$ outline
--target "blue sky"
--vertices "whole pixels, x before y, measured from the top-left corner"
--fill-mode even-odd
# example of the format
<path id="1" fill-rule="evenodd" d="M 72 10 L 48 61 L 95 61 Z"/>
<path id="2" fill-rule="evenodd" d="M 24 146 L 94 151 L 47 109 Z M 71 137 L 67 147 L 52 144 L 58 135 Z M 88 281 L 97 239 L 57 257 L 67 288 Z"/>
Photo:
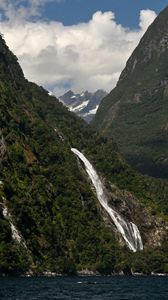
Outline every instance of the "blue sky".
<path id="1" fill-rule="evenodd" d="M 168 4 L 167 0 L 107 0 L 63 0 L 59 2 L 56 1 L 49 3 L 45 6 L 45 10 L 43 10 L 43 16 L 49 19 L 56 20 L 64 23 L 64 25 L 70 25 L 75 24 L 81 22 L 87 22 L 92 17 L 93 13 L 99 10 L 103 12 L 107 11 L 111 11 L 115 12 L 117 22 L 125 26 L 132 28 L 138 27 L 139 17 L 139 11 L 143 9 L 151 9 L 158 13 Z"/>
<path id="2" fill-rule="evenodd" d="M 8 45 L 18 58 L 25 75 L 28 79 L 41 85 L 58 96 L 65 92 L 67 89 L 71 89 L 75 92 L 80 92 L 84 90 L 88 90 L 92 92 L 100 88 L 110 91 L 115 85 L 125 65 L 127 60 L 145 32 L 150 24 L 153 22 L 157 15 L 167 4 L 165 0 L 60 0 L 0 0 L 0 31 L 3 35 Z"/>

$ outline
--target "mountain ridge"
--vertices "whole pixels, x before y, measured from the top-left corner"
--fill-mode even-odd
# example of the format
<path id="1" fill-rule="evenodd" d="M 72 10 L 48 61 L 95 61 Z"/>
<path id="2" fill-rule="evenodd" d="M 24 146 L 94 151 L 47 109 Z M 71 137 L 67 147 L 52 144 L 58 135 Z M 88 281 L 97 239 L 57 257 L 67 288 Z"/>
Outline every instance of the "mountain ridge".
<path id="1" fill-rule="evenodd" d="M 162 182 L 141 176 L 132 170 L 122 158 L 115 143 L 103 137 L 82 120 L 65 108 L 54 96 L 50 96 L 46 90 L 26 80 L 16 58 L 9 50 L 4 41 L 0 38 L 0 182 L 0 274 L 17 275 L 29 273 L 34 275 L 52 272 L 72 275 L 84 269 L 109 274 L 127 269 L 139 270 L 145 273 L 158 272 L 167 272 L 167 252 L 168 247 L 166 243 L 167 231 L 167 216 L 168 206 L 166 201 L 168 185 Z M 108 215 L 100 206 L 93 188 L 82 163 L 77 160 L 71 150 L 72 147 L 80 150 L 94 166 L 106 188 L 110 206 L 118 211 L 126 220 L 136 223 L 141 232 L 145 248 L 143 252 L 130 253 Z"/>
<path id="2" fill-rule="evenodd" d="M 168 86 L 167 62 L 168 54 L 168 34 L 167 25 L 168 7 L 166 7 L 155 20 L 142 38 L 138 46 L 128 60 L 126 66 L 123 71 L 116 86 L 107 97 L 105 97 L 100 105 L 92 124 L 102 132 L 108 136 L 113 136 L 117 143 L 121 152 L 129 162 L 136 168 L 143 173 L 158 177 L 167 178 L 168 174 L 167 153 L 168 138 L 167 137 L 167 118 L 168 106 L 167 102 L 168 92 L 167 86 Z"/>
<path id="3" fill-rule="evenodd" d="M 91 93 L 87 91 L 83 92 L 80 95 L 79 93 L 75 94 L 74 92 L 70 90 L 63 95 L 59 97 L 59 100 L 71 111 L 76 113 L 79 117 L 83 118 L 86 122 L 90 123 L 94 116 L 96 112 L 101 101 L 107 94 L 104 90 L 99 89 L 95 93 Z"/>

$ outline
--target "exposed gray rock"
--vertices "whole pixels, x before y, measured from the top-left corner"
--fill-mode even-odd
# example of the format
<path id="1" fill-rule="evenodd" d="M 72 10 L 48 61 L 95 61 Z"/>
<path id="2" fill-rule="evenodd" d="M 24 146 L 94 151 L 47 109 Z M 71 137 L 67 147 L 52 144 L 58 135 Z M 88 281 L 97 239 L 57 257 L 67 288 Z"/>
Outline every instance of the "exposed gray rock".
<path id="1" fill-rule="evenodd" d="M 107 94 L 105 91 L 100 89 L 101 90 L 97 90 L 95 93 L 91 93 L 87 91 L 83 92 L 80 94 L 74 94 L 71 90 L 67 92 L 63 95 L 59 97 L 59 100 L 71 111 L 75 113 L 89 123 L 93 118 L 96 113 L 97 110 L 101 101 Z"/>

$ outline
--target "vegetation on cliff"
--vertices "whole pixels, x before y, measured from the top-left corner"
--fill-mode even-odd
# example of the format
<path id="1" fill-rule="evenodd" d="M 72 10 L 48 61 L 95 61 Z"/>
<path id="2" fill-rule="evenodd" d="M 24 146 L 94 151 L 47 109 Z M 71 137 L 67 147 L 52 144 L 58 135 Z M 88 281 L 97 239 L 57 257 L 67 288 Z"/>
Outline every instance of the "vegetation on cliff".
<path id="1" fill-rule="evenodd" d="M 168 111 L 168 74 L 167 70 L 168 52 L 168 6 L 160 14 L 149 28 L 145 34 L 129 59 L 121 75 L 116 87 L 110 93 L 101 103 L 93 123 L 94 127 L 98 128 L 105 135 L 114 138 L 118 145 L 121 153 L 125 156 L 126 160 L 143 173 L 159 178 L 168 178 L 168 123 L 167 119 Z"/>
<path id="2" fill-rule="evenodd" d="M 27 81 L 24 77 L 16 58 L 9 50 L 2 38 L 0 41 L 0 174 L 0 273 L 13 274 L 19 274 L 27 271 L 40 272 L 50 271 L 60 273 L 74 274 L 77 270 L 86 269 L 97 270 L 103 273 L 118 271 L 133 265 L 134 270 L 144 270 L 155 256 L 156 263 L 150 265 L 151 271 L 158 270 L 157 261 L 159 266 L 159 271 L 167 271 L 167 259 L 166 244 L 158 246 L 157 252 L 147 246 L 145 252 L 133 255 L 121 244 L 113 227 L 103 220 L 102 213 L 93 190 L 82 167 L 71 152 L 70 147 L 75 147 L 86 154 L 106 181 L 107 189 L 110 182 L 125 190 L 132 192 L 137 201 L 153 211 L 157 218 L 161 218 L 164 226 L 168 209 L 166 198 L 167 184 L 162 189 L 162 182 L 152 180 L 141 176 L 134 172 L 121 158 L 116 145 L 112 140 L 108 140 L 92 129 L 82 120 L 70 112 L 53 97 L 49 95 L 43 88 Z M 25 247 L 12 237 L 11 222 L 15 225 L 25 242 Z M 11 215 L 11 221 L 6 219 L 4 213 L 4 205 L 6 205 Z M 163 258 L 161 264 L 158 263 Z"/>

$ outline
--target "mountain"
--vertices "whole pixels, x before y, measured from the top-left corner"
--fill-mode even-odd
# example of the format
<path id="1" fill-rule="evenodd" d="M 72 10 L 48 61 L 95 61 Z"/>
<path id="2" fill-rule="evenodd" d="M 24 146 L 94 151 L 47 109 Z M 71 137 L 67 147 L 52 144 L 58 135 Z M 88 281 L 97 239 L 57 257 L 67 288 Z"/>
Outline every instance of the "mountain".
<path id="1" fill-rule="evenodd" d="M 131 269 L 135 272 L 142 272 L 146 274 L 153 272 L 168 272 L 168 244 L 167 240 L 168 232 L 168 206 L 167 199 L 168 185 L 166 181 L 158 180 L 142 176 L 132 170 L 122 158 L 115 143 L 110 139 L 105 138 L 61 104 L 55 97 L 51 96 L 41 87 L 26 80 L 16 58 L 7 47 L 4 40 L 0 36 L 0 275 L 41 274 L 70 274 L 94 272 L 109 274 L 122 271 L 126 274 L 131 273 Z"/>
<path id="2" fill-rule="evenodd" d="M 162 178 L 168 178 L 168 112 L 168 6 L 160 14 L 149 28 L 145 34 L 129 59 L 124 69 L 116 86 L 107 97 L 104 98 L 100 105 L 93 123 L 94 126 L 107 136 L 113 136 L 117 143 L 122 154 L 125 156 L 126 160 L 143 173 Z"/>
<path id="3" fill-rule="evenodd" d="M 105 91 L 100 89 L 101 90 L 97 90 L 95 93 L 91 93 L 87 91 L 83 92 L 80 94 L 75 94 L 70 90 L 64 94 L 65 95 L 59 97 L 59 100 L 71 111 L 75 113 L 89 123 L 93 118 L 96 112 L 101 101 L 107 94 Z"/>

